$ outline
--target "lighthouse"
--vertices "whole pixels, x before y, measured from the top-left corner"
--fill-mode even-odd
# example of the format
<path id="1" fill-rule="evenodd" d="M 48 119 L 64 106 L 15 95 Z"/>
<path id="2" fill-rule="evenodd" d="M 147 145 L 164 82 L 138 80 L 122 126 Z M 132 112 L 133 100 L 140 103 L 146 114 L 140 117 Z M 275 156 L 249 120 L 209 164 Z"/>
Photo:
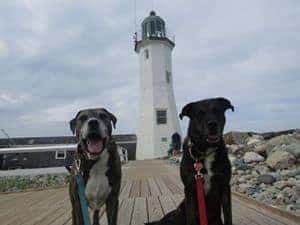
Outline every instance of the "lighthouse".
<path id="1" fill-rule="evenodd" d="M 166 25 L 164 21 L 161 17 L 157 16 L 155 12 L 151 11 L 149 16 L 144 19 L 142 23 L 142 27 L 141 38 L 135 37 L 135 50 L 139 59 L 139 114 L 138 121 L 137 144 L 137 150 L 136 155 L 137 159 L 147 159 L 163 157 L 167 155 L 171 141 L 172 135 L 177 134 L 181 135 L 181 131 L 179 123 L 173 88 L 172 57 L 172 51 L 175 46 L 175 42 L 168 35 L 166 31 Z"/>

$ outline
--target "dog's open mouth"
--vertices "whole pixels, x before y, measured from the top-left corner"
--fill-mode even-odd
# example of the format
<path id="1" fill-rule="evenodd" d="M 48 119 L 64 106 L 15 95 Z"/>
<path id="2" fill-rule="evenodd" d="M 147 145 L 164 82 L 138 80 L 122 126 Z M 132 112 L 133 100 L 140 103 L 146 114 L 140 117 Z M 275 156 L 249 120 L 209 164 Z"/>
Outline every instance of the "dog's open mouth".
<path id="1" fill-rule="evenodd" d="M 219 142 L 220 138 L 220 136 L 218 135 L 208 135 L 207 140 L 208 143 L 215 143 Z"/>
<path id="2" fill-rule="evenodd" d="M 104 138 L 98 137 L 96 138 L 88 138 L 86 142 L 88 152 L 93 155 L 97 155 L 101 153 L 104 149 L 106 144 L 106 139 Z"/>

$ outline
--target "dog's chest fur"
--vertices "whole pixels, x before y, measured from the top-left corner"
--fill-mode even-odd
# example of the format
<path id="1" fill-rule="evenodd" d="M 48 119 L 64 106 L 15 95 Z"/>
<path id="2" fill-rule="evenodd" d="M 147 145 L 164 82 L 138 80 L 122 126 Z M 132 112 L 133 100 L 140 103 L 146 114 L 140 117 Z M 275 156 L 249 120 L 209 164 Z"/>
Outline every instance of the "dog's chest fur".
<path id="1" fill-rule="evenodd" d="M 213 149 L 212 152 L 205 158 L 204 162 L 204 166 L 207 172 L 208 173 L 204 174 L 204 190 L 206 195 L 207 195 L 211 187 L 211 178 L 212 178 L 214 174 L 212 169 L 212 165 L 215 160 L 215 153 Z"/>
<path id="2" fill-rule="evenodd" d="M 94 164 L 90 170 L 89 175 L 88 181 L 87 181 L 85 193 L 88 201 L 89 207 L 95 210 L 101 208 L 101 207 L 105 202 L 111 191 L 111 187 L 109 184 L 108 178 L 106 175 L 106 173 L 108 169 L 107 162 L 108 164 L 109 154 L 106 148 L 101 154 L 101 155 L 98 161 Z"/>

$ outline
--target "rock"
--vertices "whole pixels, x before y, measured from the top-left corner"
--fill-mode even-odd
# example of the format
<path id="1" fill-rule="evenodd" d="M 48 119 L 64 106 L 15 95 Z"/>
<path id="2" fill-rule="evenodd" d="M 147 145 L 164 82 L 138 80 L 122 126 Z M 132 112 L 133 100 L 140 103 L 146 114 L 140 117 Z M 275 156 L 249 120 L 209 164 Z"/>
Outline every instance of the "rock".
<path id="1" fill-rule="evenodd" d="M 262 142 L 262 140 L 261 139 L 251 138 L 247 141 L 247 145 L 251 145 L 256 144 Z"/>
<path id="2" fill-rule="evenodd" d="M 239 183 L 245 183 L 246 181 L 247 180 L 243 177 L 241 177 L 238 179 Z"/>
<path id="3" fill-rule="evenodd" d="M 300 160 L 300 144 L 296 143 L 293 143 L 291 144 L 284 147 L 283 146 L 283 150 L 288 152 L 292 154 L 296 159 Z"/>
<path id="4" fill-rule="evenodd" d="M 247 139 L 249 136 L 250 135 L 246 132 L 229 132 L 224 135 L 224 141 L 225 143 L 230 145 L 233 144 L 245 144 L 247 143 Z"/>
<path id="5" fill-rule="evenodd" d="M 296 161 L 295 157 L 291 154 L 287 152 L 281 151 L 275 151 L 274 153 L 267 157 L 266 164 L 273 169 L 283 169 L 288 168 L 296 162 Z"/>
<path id="6" fill-rule="evenodd" d="M 300 175 L 300 169 L 289 169 L 287 170 L 282 170 L 280 171 L 280 175 L 284 178 L 297 177 L 295 176 Z"/>
<path id="7" fill-rule="evenodd" d="M 268 147 L 267 150 L 267 155 L 269 155 L 273 153 L 274 151 L 281 150 L 281 148 L 289 145 L 296 144 L 300 144 L 300 140 L 295 137 L 296 136 L 290 135 L 282 135 L 271 139 L 266 143 Z"/>
<path id="8" fill-rule="evenodd" d="M 262 174 L 266 174 L 270 172 L 270 170 L 267 166 L 263 165 L 258 165 L 256 166 L 255 167 L 255 171 L 256 169 L 257 173 Z"/>
<path id="9" fill-rule="evenodd" d="M 233 154 L 229 154 L 229 156 L 228 156 L 231 163 L 231 164 L 235 164 L 234 163 L 236 159 L 236 158 Z"/>
<path id="10" fill-rule="evenodd" d="M 236 153 L 240 151 L 244 148 L 244 145 L 240 145 L 234 144 L 232 145 L 227 145 L 227 146 L 230 151 L 231 152 L 235 154 Z"/>
<path id="11" fill-rule="evenodd" d="M 257 178 L 258 183 L 260 184 L 262 183 L 267 184 L 271 184 L 275 182 L 276 180 L 272 175 L 266 174 L 265 175 L 261 175 L 258 177 Z"/>
<path id="12" fill-rule="evenodd" d="M 245 163 L 258 162 L 264 161 L 264 157 L 263 157 L 260 155 L 254 152 L 246 152 L 243 158 Z"/>
<path id="13" fill-rule="evenodd" d="M 265 143 L 255 146 L 253 150 L 255 150 L 253 151 L 261 155 L 265 155 L 268 147 L 269 146 Z"/>
<path id="14" fill-rule="evenodd" d="M 239 183 L 238 190 L 238 191 L 245 194 L 246 193 L 250 195 L 250 194 L 254 194 L 256 189 L 255 187 L 250 184 L 245 183 L 241 183 L 240 185 Z"/>
<path id="15" fill-rule="evenodd" d="M 286 208 L 287 211 L 292 211 L 296 210 L 295 206 L 291 204 L 292 205 L 287 205 Z"/>
<path id="16" fill-rule="evenodd" d="M 246 164 L 241 160 L 237 159 L 238 160 L 235 160 L 233 165 L 234 165 L 237 170 L 245 170 L 252 169 L 252 167 Z"/>
<path id="17" fill-rule="evenodd" d="M 293 182 L 285 181 L 278 181 L 274 183 L 273 182 L 274 187 L 275 187 L 280 190 L 282 190 L 287 187 L 293 187 L 294 185 L 294 183 Z"/>

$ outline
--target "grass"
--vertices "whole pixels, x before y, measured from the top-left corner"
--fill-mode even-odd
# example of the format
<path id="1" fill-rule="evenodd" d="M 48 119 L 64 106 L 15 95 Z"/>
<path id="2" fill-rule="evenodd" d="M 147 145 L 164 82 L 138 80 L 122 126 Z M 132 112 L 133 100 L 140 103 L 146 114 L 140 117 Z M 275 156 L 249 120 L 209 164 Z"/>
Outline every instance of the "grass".
<path id="1" fill-rule="evenodd" d="M 0 178 L 0 192 L 5 192 L 22 191 L 30 189 L 42 189 L 56 187 L 67 185 L 69 180 L 69 176 L 64 174 L 52 175 L 48 175 L 26 176 L 3 177 Z"/>

